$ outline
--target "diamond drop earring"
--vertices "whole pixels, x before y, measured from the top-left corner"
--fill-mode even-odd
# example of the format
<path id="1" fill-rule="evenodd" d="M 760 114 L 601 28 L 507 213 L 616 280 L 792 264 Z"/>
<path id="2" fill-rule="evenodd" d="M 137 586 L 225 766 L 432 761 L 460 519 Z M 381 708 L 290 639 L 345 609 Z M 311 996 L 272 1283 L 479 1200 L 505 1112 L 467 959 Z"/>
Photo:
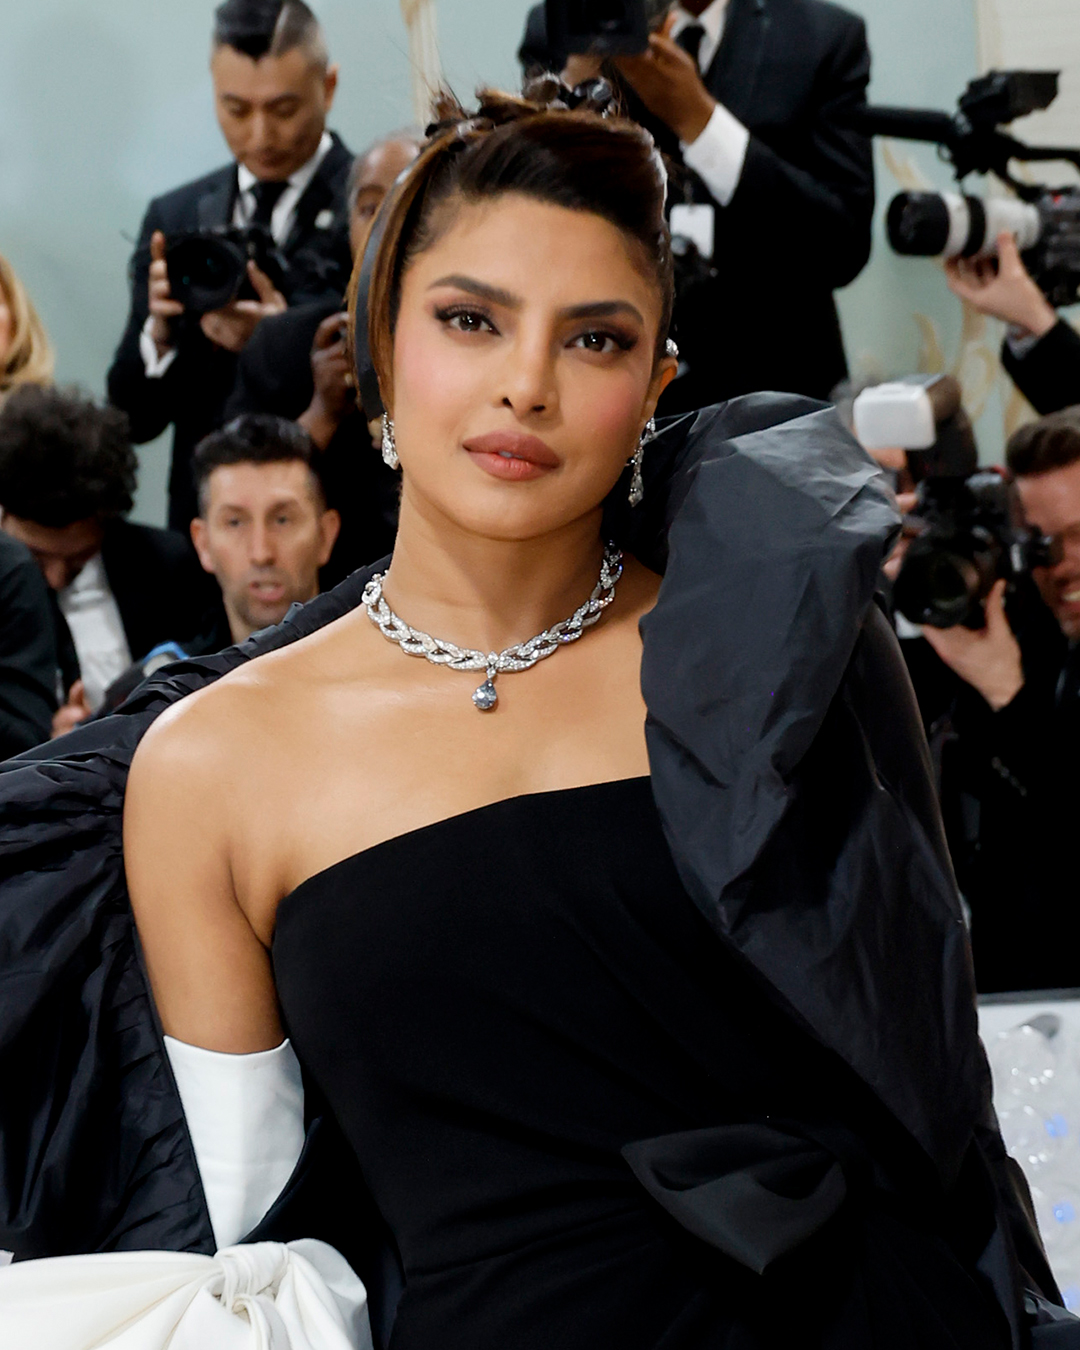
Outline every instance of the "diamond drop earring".
<path id="1" fill-rule="evenodd" d="M 628 462 L 633 469 L 629 497 L 629 502 L 632 507 L 638 506 L 643 499 L 644 491 L 642 472 L 644 446 L 656 436 L 656 426 L 655 419 L 651 418 L 643 430 L 634 454 Z"/>
<path id="2" fill-rule="evenodd" d="M 400 462 L 396 447 L 393 421 L 385 411 L 382 417 L 382 459 L 388 467 L 395 470 L 399 468 Z"/>

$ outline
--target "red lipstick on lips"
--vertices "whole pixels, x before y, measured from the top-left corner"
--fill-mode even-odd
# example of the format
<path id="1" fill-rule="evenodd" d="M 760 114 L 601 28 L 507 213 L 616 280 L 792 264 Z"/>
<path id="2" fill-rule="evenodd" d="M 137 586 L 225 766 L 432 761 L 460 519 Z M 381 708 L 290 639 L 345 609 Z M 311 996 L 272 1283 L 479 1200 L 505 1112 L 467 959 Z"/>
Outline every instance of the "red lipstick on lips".
<path id="1" fill-rule="evenodd" d="M 478 465 L 494 477 L 509 481 L 524 481 L 539 478 L 559 466 L 558 456 L 538 437 L 510 431 L 497 431 L 471 438 L 464 442 L 464 448 Z"/>

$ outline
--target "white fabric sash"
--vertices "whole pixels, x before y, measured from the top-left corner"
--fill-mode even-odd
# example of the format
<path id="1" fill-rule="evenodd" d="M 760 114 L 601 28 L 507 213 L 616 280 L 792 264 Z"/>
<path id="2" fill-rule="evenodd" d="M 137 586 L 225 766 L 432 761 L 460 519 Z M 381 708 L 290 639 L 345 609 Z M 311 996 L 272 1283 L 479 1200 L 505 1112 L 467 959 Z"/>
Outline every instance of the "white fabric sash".
<path id="1" fill-rule="evenodd" d="M 6 1350 L 252 1350 L 372 1350 L 364 1286 L 337 1250 L 317 1240 L 300 1240 L 288 1244 L 262 1243 L 224 1248 L 214 1257 L 153 1251 L 60 1257 L 19 1262 L 0 1268 L 0 1345 Z"/>

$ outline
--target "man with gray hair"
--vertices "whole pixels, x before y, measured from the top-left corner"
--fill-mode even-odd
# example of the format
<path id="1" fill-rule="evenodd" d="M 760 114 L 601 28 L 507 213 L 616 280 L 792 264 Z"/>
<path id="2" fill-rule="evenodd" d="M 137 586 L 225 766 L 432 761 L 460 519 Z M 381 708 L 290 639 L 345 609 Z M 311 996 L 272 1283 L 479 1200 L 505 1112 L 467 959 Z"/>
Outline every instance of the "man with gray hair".
<path id="1" fill-rule="evenodd" d="M 319 25 L 304 0 L 227 0 L 216 10 L 210 66 L 218 121 L 233 158 L 226 167 L 153 200 L 146 214 L 132 263 L 132 292 L 129 319 L 108 377 L 110 400 L 129 414 L 134 441 L 148 442 L 172 423 L 174 432 L 169 488 L 169 525 L 186 533 L 196 508 L 189 461 L 194 444 L 223 421 L 223 407 L 235 381 L 237 357 L 263 320 L 293 304 L 343 294 L 350 270 L 346 185 L 352 158 L 340 139 L 325 128 L 338 80 Z M 231 300 L 201 313 L 174 295 L 176 276 L 169 264 L 170 245 L 194 232 L 230 230 L 256 230 L 277 259 L 275 277 L 250 260 L 241 290 Z"/>

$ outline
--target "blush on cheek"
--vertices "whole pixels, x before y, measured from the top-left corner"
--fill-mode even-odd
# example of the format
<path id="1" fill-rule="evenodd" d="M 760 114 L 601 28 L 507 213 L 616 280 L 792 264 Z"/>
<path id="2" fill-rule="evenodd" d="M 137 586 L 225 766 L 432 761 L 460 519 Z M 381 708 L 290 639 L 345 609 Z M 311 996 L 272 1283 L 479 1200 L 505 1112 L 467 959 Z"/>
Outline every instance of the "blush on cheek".
<path id="1" fill-rule="evenodd" d="M 470 388 L 477 375 L 475 358 L 469 362 L 468 354 L 453 347 L 434 323 L 421 321 L 403 321 L 395 336 L 393 378 L 394 420 L 422 435 L 438 437 L 438 429 L 456 428 L 476 397 Z"/>
<path id="2" fill-rule="evenodd" d="M 583 437 L 598 448 L 612 449 L 625 446 L 635 435 L 642 402 L 641 391 L 636 388 L 623 387 L 621 382 L 611 381 L 608 388 L 594 386 L 587 399 L 582 399 L 575 422 Z"/>

